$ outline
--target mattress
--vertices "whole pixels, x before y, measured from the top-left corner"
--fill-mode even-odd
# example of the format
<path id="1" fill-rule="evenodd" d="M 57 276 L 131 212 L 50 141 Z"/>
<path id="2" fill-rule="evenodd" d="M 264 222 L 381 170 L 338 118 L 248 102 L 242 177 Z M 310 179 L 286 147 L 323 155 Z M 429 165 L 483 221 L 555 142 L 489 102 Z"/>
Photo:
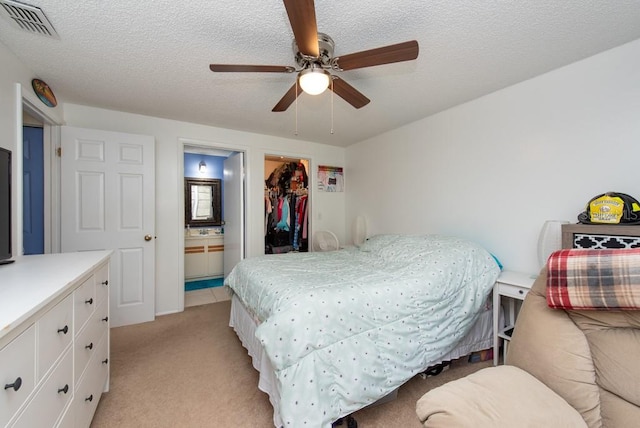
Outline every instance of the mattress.
<path id="1" fill-rule="evenodd" d="M 277 380 L 273 369 L 260 342 L 254 334 L 259 322 L 257 318 L 248 311 L 237 296 L 233 295 L 231 299 L 231 311 L 229 325 L 233 328 L 252 360 L 252 365 L 259 373 L 258 388 L 267 394 L 274 410 L 273 421 L 275 427 L 282 427 L 283 425 L 279 412 L 280 399 L 277 386 Z M 490 297 L 486 302 L 477 320 L 471 329 L 458 343 L 455 348 L 441 358 L 431 362 L 425 368 L 447 361 L 452 361 L 475 352 L 491 348 L 493 344 L 493 329 L 492 324 L 493 314 Z M 385 397 L 377 402 L 385 402 L 395 397 L 397 390 Z"/>

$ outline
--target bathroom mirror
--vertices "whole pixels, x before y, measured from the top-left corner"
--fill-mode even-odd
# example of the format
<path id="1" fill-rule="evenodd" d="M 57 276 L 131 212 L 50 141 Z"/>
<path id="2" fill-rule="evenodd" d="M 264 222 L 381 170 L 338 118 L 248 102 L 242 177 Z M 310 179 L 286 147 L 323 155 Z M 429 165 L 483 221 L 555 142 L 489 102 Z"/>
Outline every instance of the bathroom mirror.
<path id="1" fill-rule="evenodd" d="M 195 227 L 221 226 L 222 222 L 221 211 L 221 179 L 209 179 L 185 178 L 185 226 Z"/>

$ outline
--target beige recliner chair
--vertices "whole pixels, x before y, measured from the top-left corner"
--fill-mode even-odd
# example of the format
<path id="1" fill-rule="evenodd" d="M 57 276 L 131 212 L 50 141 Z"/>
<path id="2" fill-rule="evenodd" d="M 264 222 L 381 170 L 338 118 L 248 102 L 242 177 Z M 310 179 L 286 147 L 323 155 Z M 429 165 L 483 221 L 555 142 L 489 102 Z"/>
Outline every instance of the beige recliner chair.
<path id="1" fill-rule="evenodd" d="M 416 412 L 425 427 L 592 427 L 640 427 L 640 310 L 598 311 L 552 309 L 547 306 L 545 291 L 547 270 L 543 270 L 525 299 L 517 320 L 512 340 L 508 348 L 507 365 L 487 368 L 427 392 L 417 403 Z"/>

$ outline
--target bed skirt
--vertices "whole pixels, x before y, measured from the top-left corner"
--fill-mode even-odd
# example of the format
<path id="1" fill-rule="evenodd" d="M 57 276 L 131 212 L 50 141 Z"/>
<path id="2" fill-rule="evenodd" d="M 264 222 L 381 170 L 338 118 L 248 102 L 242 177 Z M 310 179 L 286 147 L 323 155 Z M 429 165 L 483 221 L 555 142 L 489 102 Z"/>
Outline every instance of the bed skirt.
<path id="1" fill-rule="evenodd" d="M 254 317 L 244 306 L 238 297 L 234 294 L 231 300 L 231 311 L 229 325 L 233 328 L 252 360 L 252 365 L 259 373 L 258 388 L 267 394 L 274 411 L 273 417 L 274 427 L 283 427 L 279 412 L 279 401 L 280 393 L 277 387 L 277 382 L 274 371 L 268 358 L 255 334 L 258 322 Z M 439 364 L 445 361 L 451 361 L 475 352 L 493 347 L 493 318 L 490 303 L 491 299 L 487 299 L 488 303 L 483 308 L 478 319 L 470 331 L 457 345 L 452 351 L 445 355 L 438 361 L 433 361 L 429 366 Z M 383 403 L 394 399 L 397 394 L 396 390 L 372 405 Z"/>

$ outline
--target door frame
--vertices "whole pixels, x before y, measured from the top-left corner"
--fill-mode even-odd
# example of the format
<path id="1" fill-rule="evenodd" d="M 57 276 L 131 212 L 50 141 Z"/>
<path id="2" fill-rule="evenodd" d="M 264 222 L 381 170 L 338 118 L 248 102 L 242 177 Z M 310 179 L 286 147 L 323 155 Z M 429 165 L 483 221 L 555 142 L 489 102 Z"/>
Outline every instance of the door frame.
<path id="1" fill-rule="evenodd" d="M 60 137 L 59 128 L 62 124 L 62 119 L 43 109 L 33 96 L 28 92 L 23 90 L 23 85 L 16 84 L 17 99 L 19 102 L 17 115 L 18 121 L 17 127 L 18 131 L 15 148 L 15 158 L 21 160 L 23 155 L 22 144 L 23 136 L 21 127 L 25 126 L 23 112 L 27 112 L 33 118 L 42 122 L 43 132 L 43 160 L 45 184 L 44 189 L 44 253 L 60 253 L 60 247 L 60 159 L 55 154 L 60 145 Z M 16 203 L 19 208 L 19 215 L 15 215 L 17 226 L 13 229 L 20 231 L 16 236 L 18 254 L 22 256 L 23 239 L 22 234 L 23 225 L 22 220 L 23 201 L 22 194 L 22 181 L 17 179 Z M 17 171 L 15 171 L 17 177 L 22 177 L 22 162 L 16 162 Z"/>
<path id="2" fill-rule="evenodd" d="M 242 237 L 244 250 L 243 258 L 246 257 L 247 245 L 247 214 L 250 205 L 248 196 L 247 185 L 249 181 L 250 161 L 250 147 L 234 144 L 228 144 L 205 140 L 201 140 L 189 138 L 179 137 L 178 139 L 180 150 L 178 154 L 177 176 L 178 180 L 177 184 L 178 188 L 178 200 L 185 201 L 184 170 L 184 161 L 185 147 L 195 147 L 213 151 L 217 150 L 243 153 L 244 171 L 244 204 L 243 221 L 245 225 L 243 229 Z M 184 258 L 185 254 L 184 246 L 185 242 L 183 238 L 179 240 L 177 259 L 178 259 L 178 278 L 182 279 L 179 285 L 183 291 L 179 295 L 181 300 L 180 305 L 184 311 Z M 183 204 L 178 204 L 179 212 L 178 232 L 180 237 L 184 237 L 184 208 Z"/>

